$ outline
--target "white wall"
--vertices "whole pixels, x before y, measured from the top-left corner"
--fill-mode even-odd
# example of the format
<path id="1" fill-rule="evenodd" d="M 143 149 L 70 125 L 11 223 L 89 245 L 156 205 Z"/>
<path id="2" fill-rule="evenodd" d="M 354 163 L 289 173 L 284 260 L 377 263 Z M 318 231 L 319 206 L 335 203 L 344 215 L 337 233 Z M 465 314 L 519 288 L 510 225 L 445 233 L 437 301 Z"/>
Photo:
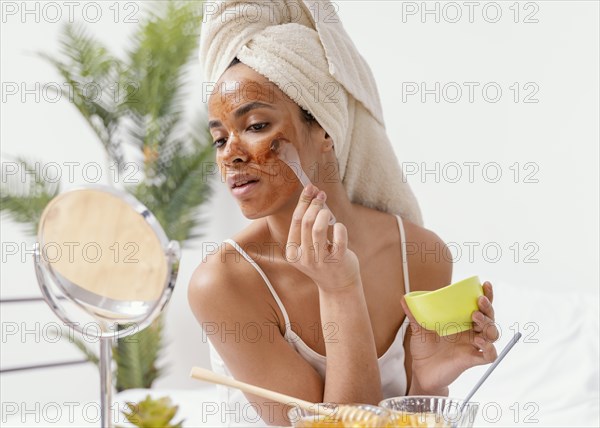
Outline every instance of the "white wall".
<path id="1" fill-rule="evenodd" d="M 448 242 L 462 243 L 463 256 L 456 264 L 457 272 L 468 271 L 492 277 L 501 276 L 526 287 L 538 287 L 558 289 L 596 290 L 598 283 L 598 44 L 597 3 L 538 2 L 537 23 L 514 23 L 510 3 L 500 2 L 503 16 L 497 24 L 487 23 L 482 16 L 483 6 L 476 7 L 472 25 L 468 20 L 468 8 L 462 7 L 463 19 L 455 24 L 445 22 L 442 15 L 438 25 L 430 14 L 422 24 L 420 15 L 402 15 L 403 8 L 410 10 L 411 2 L 375 2 L 368 8 L 361 2 L 349 2 L 341 8 L 342 21 L 373 69 L 378 82 L 390 136 L 402 162 L 414 162 L 421 171 L 440 163 L 441 177 L 412 175 L 408 178 L 421 204 L 426 224 Z M 433 89 L 437 81 L 450 92 L 437 103 L 430 94 L 423 103 L 418 95 L 406 95 L 406 102 L 402 102 L 402 82 L 426 83 L 426 89 Z M 514 102 L 511 85 L 519 81 L 522 97 L 531 91 L 522 87 L 532 81 L 539 89 L 535 97 L 539 103 Z M 502 89 L 502 96 L 497 103 L 485 102 L 480 88 L 490 82 Z M 445 101 L 454 98 L 453 81 L 463 89 L 463 97 L 456 103 Z M 480 85 L 474 92 L 474 103 L 468 100 L 468 87 L 462 82 L 476 82 Z M 474 262 L 470 264 L 465 243 L 470 241 L 480 243 L 473 252 Z M 469 183 L 468 162 L 477 162 L 473 183 Z M 454 184 L 457 169 L 451 163 L 461 164 L 462 179 Z M 537 263 L 525 263 L 525 256 L 536 251 Z M 491 162 L 499 164 L 502 178 L 494 184 L 496 167 Z M 503 256 L 493 264 L 496 242 Z M 515 181 L 514 163 L 519 163 L 520 177 Z M 530 172 L 538 183 L 526 183 L 526 177 Z M 456 15 L 447 7 L 445 15 L 449 21 Z M 521 10 L 521 20 L 535 9 Z M 516 247 L 510 247 L 519 242 L 520 252 L 515 263 Z M 493 8 L 488 8 L 486 17 L 493 19 Z M 481 248 L 487 244 L 488 255 Z M 487 175 L 481 172 L 487 164 Z M 489 97 L 496 95 L 490 88 Z"/>
<path id="2" fill-rule="evenodd" d="M 482 14 L 484 2 L 476 9 L 470 24 L 467 7 L 460 1 L 461 21 L 449 24 L 457 11 L 431 1 L 428 8 L 441 7 L 440 23 L 433 16 L 402 14 L 423 3 L 352 1 L 338 4 L 343 24 L 371 66 L 378 83 L 389 134 L 400 160 L 412 171 L 408 178 L 419 200 L 427 227 L 437 232 L 456 252 L 455 279 L 475 273 L 486 279 L 508 281 L 526 288 L 540 288 L 598 295 L 598 3 L 537 2 L 525 9 L 522 2 L 517 24 L 510 2 L 500 2 L 502 16 L 497 24 L 487 22 L 495 17 L 492 7 Z M 1 119 L 2 161 L 8 161 L 7 155 L 27 155 L 45 162 L 103 162 L 101 147 L 68 100 L 52 103 L 29 94 L 22 103 L 22 93 L 7 95 L 4 86 Z M 38 23 L 35 15 L 4 15 L 1 30 L 1 81 L 33 88 L 36 82 L 63 82 L 48 65 L 33 55 L 33 51 L 57 52 L 60 24 L 48 22 L 54 15 L 41 13 Z M 208 365 L 206 349 L 186 301 L 187 281 L 202 256 L 200 243 L 184 253 L 178 282 L 167 318 L 169 372 L 156 386 L 193 388 L 196 384 L 186 378 L 191 365 Z M 89 365 L 71 368 L 2 376 L 0 388 L 3 402 L 94 400 L 98 386 L 94 371 Z M 2 219 L 3 256 L 1 279 L 1 298 L 38 294 L 30 257 L 4 254 L 7 243 L 25 243 L 30 248 L 33 241 L 9 220 Z M 66 343 L 53 344 L 32 336 L 2 338 L 1 367 L 79 357 L 78 352 Z M 247 223 L 222 187 L 203 211 L 208 219 L 205 241 L 220 241 Z M 109 3 L 103 3 L 101 20 L 87 26 L 113 49 L 122 50 L 135 24 L 123 23 L 124 8 L 117 24 Z M 42 304 L 2 307 L 2 331 L 11 323 L 31 329 L 54 318 Z M 422 83 L 431 90 L 437 82 L 449 92 L 440 92 L 440 103 L 429 94 L 423 103 L 419 95 L 410 95 L 407 90 Z M 489 97 L 495 96 L 494 87 L 502 88 L 501 98 L 495 103 L 485 100 L 481 88 L 490 83 Z M 464 91 L 457 103 L 449 102 L 457 85 Z M 535 87 L 537 103 L 524 103 L 524 99 Z M 464 81 L 477 86 L 471 103 Z M 72 184 L 66 183 L 65 188 L 85 181 L 79 168 Z M 440 175 L 420 175 L 424 169 L 433 170 L 438 163 Z M 526 16 L 533 12 L 537 23 L 523 23 Z M 518 102 L 513 101 L 515 81 L 520 90 Z M 189 93 L 201 94 L 198 79 Z M 469 179 L 468 165 L 474 165 L 473 181 Z M 498 168 L 503 176 L 493 184 Z M 81 8 L 73 16 L 82 21 Z M 63 6 L 63 21 L 68 17 L 68 10 Z M 463 177 L 453 183 L 458 171 Z M 192 103 L 200 108 L 199 98 Z"/>

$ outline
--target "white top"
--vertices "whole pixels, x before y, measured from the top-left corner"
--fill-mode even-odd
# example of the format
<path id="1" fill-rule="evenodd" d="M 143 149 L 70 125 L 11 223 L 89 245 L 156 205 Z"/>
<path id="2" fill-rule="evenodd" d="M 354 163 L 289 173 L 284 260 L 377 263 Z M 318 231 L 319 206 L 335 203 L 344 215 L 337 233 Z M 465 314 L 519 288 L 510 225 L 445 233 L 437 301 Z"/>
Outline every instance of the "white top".
<path id="1" fill-rule="evenodd" d="M 404 363 L 404 336 L 409 324 L 406 317 L 398 330 L 394 340 L 388 349 L 378 360 L 380 372 L 383 397 L 386 398 L 406 395 L 407 381 Z M 231 245 L 254 267 L 264 280 L 267 286 L 283 315 L 285 323 L 285 333 L 284 338 L 324 379 L 326 370 L 326 357 L 313 350 L 291 329 L 291 324 L 286 310 L 271 283 L 261 268 L 233 239 L 224 240 Z M 267 426 L 241 391 L 221 386 L 217 386 L 219 398 L 218 404 L 222 417 L 222 422 L 227 426 Z M 401 217 L 396 215 L 399 227 L 404 281 L 406 294 L 410 291 L 405 235 L 403 224 Z M 211 362 L 213 371 L 227 376 L 233 377 L 217 352 L 209 341 Z"/>

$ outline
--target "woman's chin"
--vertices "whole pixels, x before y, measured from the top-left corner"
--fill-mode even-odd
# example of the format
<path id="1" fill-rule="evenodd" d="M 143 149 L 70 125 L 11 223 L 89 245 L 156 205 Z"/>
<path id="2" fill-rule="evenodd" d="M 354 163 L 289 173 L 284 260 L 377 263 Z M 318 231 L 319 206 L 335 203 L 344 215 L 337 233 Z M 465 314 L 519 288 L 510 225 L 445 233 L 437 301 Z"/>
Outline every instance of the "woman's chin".
<path id="1" fill-rule="evenodd" d="M 246 219 L 253 220 L 265 217 L 273 214 L 280 210 L 281 201 L 278 205 L 278 201 L 274 200 L 269 200 L 261 198 L 257 198 L 255 199 L 242 201 L 238 199 L 238 203 L 241 211 Z"/>
<path id="2" fill-rule="evenodd" d="M 268 215 L 263 212 L 248 211 L 242 210 L 242 213 L 244 217 L 250 220 L 255 220 L 267 216 L 265 215 Z"/>
<path id="3" fill-rule="evenodd" d="M 302 189 L 300 186 L 294 186 L 262 188 L 258 186 L 251 194 L 243 195 L 233 195 L 237 202 L 243 215 L 249 220 L 253 220 L 261 218 L 281 212 L 287 212 L 290 208 L 287 206 L 291 203 L 295 205 Z"/>
<path id="4" fill-rule="evenodd" d="M 250 199 L 242 200 L 237 200 L 239 206 L 242 214 L 244 217 L 250 220 L 253 220 L 267 216 L 271 210 L 270 204 L 267 204 L 265 200 L 261 198 L 254 198 Z"/>

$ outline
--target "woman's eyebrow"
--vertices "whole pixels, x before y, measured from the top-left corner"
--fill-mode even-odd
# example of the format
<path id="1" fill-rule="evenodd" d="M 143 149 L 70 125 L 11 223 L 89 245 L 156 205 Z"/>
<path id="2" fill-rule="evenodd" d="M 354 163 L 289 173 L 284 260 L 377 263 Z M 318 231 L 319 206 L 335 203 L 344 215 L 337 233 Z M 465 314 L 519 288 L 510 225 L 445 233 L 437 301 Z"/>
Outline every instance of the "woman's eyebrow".
<path id="1" fill-rule="evenodd" d="M 210 120 L 208 124 L 209 129 L 221 127 L 222 125 L 220 121 L 216 120 Z"/>
<path id="2" fill-rule="evenodd" d="M 235 110 L 234 115 L 235 118 L 239 118 L 243 116 L 253 109 L 264 108 L 268 108 L 274 110 L 276 109 L 272 106 L 263 102 L 255 101 L 256 102 L 251 102 L 244 105 Z"/>
<path id="3" fill-rule="evenodd" d="M 266 108 L 276 110 L 276 108 L 269 104 L 263 103 L 264 102 L 254 101 L 256 102 L 251 102 L 241 106 L 233 112 L 236 119 L 242 117 L 250 111 L 254 109 L 262 108 Z M 208 125 L 209 129 L 221 127 L 222 123 L 218 120 L 209 120 Z"/>

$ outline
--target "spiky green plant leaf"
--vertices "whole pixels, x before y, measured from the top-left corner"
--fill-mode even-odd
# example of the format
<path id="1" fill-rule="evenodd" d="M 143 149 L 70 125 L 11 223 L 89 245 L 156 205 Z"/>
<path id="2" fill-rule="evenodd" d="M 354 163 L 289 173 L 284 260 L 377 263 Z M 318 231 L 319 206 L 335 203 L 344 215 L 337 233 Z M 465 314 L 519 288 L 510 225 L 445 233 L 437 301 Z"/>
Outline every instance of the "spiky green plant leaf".
<path id="1" fill-rule="evenodd" d="M 159 377 L 164 370 L 157 365 L 162 344 L 163 317 L 159 316 L 150 326 L 130 336 L 118 339 L 116 344 L 113 348 L 113 356 L 117 364 L 116 375 L 116 387 L 117 391 L 134 388 L 150 388 L 155 379 Z M 126 328 L 125 324 L 122 328 Z"/>
<path id="2" fill-rule="evenodd" d="M 110 157 L 121 170 L 124 162 L 120 138 L 117 131 L 122 113 L 118 97 L 123 66 L 120 60 L 110 54 L 106 47 L 94 37 L 81 25 L 68 22 L 63 29 L 60 39 L 60 54 L 58 58 L 45 53 L 39 55 L 53 65 L 65 82 L 66 87 L 61 90 L 61 95 L 75 106 L 98 137 Z"/>
<path id="3" fill-rule="evenodd" d="M 142 173 L 137 182 L 127 189 L 155 214 L 169 238 L 183 242 L 198 237 L 198 209 L 210 196 L 210 178 L 207 173 L 214 170 L 213 154 L 204 120 L 195 120 L 197 127 L 189 129 L 185 107 L 189 65 L 195 57 L 201 21 L 201 1 L 172 1 L 147 4 L 152 8 L 146 19 L 142 20 L 125 57 L 119 58 L 111 52 L 82 25 L 66 24 L 61 35 L 59 55 L 39 54 L 50 63 L 64 80 L 65 86 L 61 91 L 62 98 L 69 99 L 97 136 L 108 156 L 122 173 L 126 164 L 124 143 L 139 149 L 138 156 L 133 158 Z M 160 317 L 153 325 L 135 335 L 118 340 L 114 348 L 116 367 L 117 390 L 147 387 L 164 371 L 157 364 L 162 344 L 162 321 Z M 42 177 L 37 176 L 29 183 L 16 183 L 2 187 L 2 211 L 17 221 L 30 225 L 30 232 L 35 233 L 41 212 L 45 206 L 59 191 L 59 184 L 45 183 Z M 97 361 L 97 355 L 82 343 L 74 343 L 92 361 Z"/>
<path id="4" fill-rule="evenodd" d="M 99 358 L 97 353 L 91 350 L 85 342 L 77 337 L 71 334 L 71 331 L 64 329 L 63 328 L 61 338 L 68 338 L 85 356 L 89 361 L 99 367 Z"/>
<path id="5" fill-rule="evenodd" d="M 172 405 L 170 397 L 164 397 L 156 399 L 152 399 L 148 394 L 145 399 L 137 403 L 130 402 L 126 402 L 127 410 L 122 412 L 128 421 L 138 427 L 147 428 L 165 427 L 166 428 L 177 428 L 182 427 L 183 419 L 175 423 L 172 420 L 180 407 Z"/>
<path id="6" fill-rule="evenodd" d="M 60 192 L 60 183 L 46 181 L 43 172 L 43 162 L 30 160 L 23 157 L 17 157 L 13 161 L 5 162 L 4 168 L 8 168 L 9 162 L 15 169 L 15 173 L 7 174 L 5 179 L 0 185 L 0 211 L 14 220 L 27 226 L 26 232 L 34 236 L 37 232 L 40 216 L 48 202 Z"/>
<path id="7" fill-rule="evenodd" d="M 145 182 L 129 190 L 154 213 L 158 220 L 164 228 L 167 235 L 176 240 L 182 241 L 198 237 L 198 227 L 200 223 L 198 209 L 206 201 L 210 195 L 209 183 L 211 178 L 207 172 L 214 171 L 214 153 L 209 145 L 203 146 L 196 142 L 193 149 L 185 150 L 182 142 L 174 142 L 171 147 L 165 147 L 164 151 L 170 151 L 171 155 L 161 161 L 157 178 L 151 182 Z"/>
<path id="8" fill-rule="evenodd" d="M 172 144 L 177 130 L 177 125 L 184 112 L 185 89 L 189 82 L 187 67 L 197 47 L 198 30 L 201 24 L 201 17 L 199 11 L 200 2 L 177 2 L 168 2 L 161 8 L 155 8 L 148 22 L 135 34 L 133 47 L 129 53 L 124 79 L 136 85 L 135 99 L 125 99 L 124 104 L 128 111 L 128 116 L 131 121 L 130 134 L 131 142 L 144 151 L 145 159 L 145 173 L 154 178 L 156 155 L 164 145 Z"/>

